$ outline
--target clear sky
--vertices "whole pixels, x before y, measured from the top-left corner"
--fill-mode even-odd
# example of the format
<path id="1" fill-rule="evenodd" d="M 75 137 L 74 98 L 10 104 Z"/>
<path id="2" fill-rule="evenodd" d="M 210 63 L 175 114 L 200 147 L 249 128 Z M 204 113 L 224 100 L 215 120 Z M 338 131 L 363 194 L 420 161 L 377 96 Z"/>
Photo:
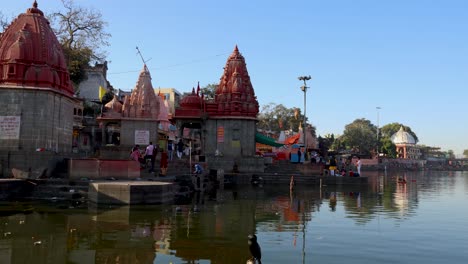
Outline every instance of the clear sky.
<path id="1" fill-rule="evenodd" d="M 135 0 L 131 1 L 91 0 L 74 0 L 79 5 L 98 9 L 109 24 L 107 31 L 112 34 L 108 50 L 109 68 L 108 79 L 115 88 L 130 90 L 135 86 L 142 63 L 134 47 L 139 47 L 152 74 L 154 87 L 172 87 L 182 92 L 188 92 L 200 81 L 201 86 L 219 82 L 227 58 L 237 44 L 245 58 L 254 89 L 261 106 L 271 102 L 304 109 L 304 94 L 300 89 L 301 83 L 296 77 L 303 75 L 312 75 L 307 94 L 307 116 L 321 136 L 329 133 L 342 134 L 345 126 L 358 118 L 366 118 L 377 124 L 377 107 L 381 107 L 379 114 L 379 126 L 397 121 L 412 128 L 422 144 L 441 147 L 443 151 L 451 149 L 459 156 L 468 145 L 468 0 L 288 0 L 244 0 L 232 1 L 210 0 Z M 17 15 L 32 5 L 32 0 L 1 1 L 1 12 L 7 16 Z M 39 8 L 47 14 L 60 8 L 60 0 L 38 0 Z"/>

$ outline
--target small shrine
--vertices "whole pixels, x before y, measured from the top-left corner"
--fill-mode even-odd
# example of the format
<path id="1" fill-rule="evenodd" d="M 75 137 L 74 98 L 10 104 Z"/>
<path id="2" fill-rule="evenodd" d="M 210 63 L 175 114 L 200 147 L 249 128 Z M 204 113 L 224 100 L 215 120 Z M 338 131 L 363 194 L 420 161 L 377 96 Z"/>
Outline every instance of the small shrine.
<path id="1" fill-rule="evenodd" d="M 116 96 L 108 103 L 104 106 L 102 116 L 97 119 L 100 125 L 102 132 L 102 137 L 101 158 L 119 158 L 128 159 L 128 154 L 134 145 L 146 146 L 151 142 L 155 143 L 158 142 L 158 136 L 159 122 L 162 118 L 160 114 L 161 100 L 155 93 L 152 85 L 150 72 L 145 64 L 140 73 L 135 87 L 129 96 L 125 96 L 123 104 L 118 100 Z"/>
<path id="2" fill-rule="evenodd" d="M 410 159 L 418 159 L 421 157 L 421 153 L 419 148 L 417 147 L 415 138 L 409 133 L 405 131 L 404 130 L 403 126 L 401 126 L 399 130 L 394 134 L 391 137 L 392 142 L 396 145 L 397 158 Z"/>

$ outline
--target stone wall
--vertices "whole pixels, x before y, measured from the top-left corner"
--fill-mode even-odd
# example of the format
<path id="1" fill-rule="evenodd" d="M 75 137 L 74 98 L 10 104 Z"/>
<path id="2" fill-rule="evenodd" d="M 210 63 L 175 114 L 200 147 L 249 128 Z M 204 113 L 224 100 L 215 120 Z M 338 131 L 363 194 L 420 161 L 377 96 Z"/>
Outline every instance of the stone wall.
<path id="1" fill-rule="evenodd" d="M 215 151 L 219 150 L 224 157 L 236 158 L 241 157 L 254 157 L 256 148 L 255 142 L 256 122 L 255 120 L 236 119 L 210 119 L 206 121 L 205 146 L 205 155 L 214 155 Z M 222 128 L 223 133 L 219 136 L 218 132 L 220 132 L 219 128 Z"/>
<path id="2" fill-rule="evenodd" d="M 232 173 L 235 163 L 237 166 L 237 168 L 240 173 L 263 173 L 265 169 L 264 161 L 262 157 L 245 157 L 233 159 L 233 158 L 222 156 L 224 157 L 216 157 L 212 155 L 205 157 L 208 165 L 208 170 L 217 170 L 221 169 L 228 173 Z"/>
<path id="3" fill-rule="evenodd" d="M 131 160 L 113 160 L 91 159 L 70 159 L 69 162 L 69 179 L 73 180 L 77 180 L 81 178 L 86 178 L 94 180 L 103 180 L 111 178 L 120 179 L 127 179 L 125 180 L 140 178 L 140 166 L 138 162 Z"/>
<path id="4" fill-rule="evenodd" d="M 31 175 L 30 177 L 34 178 L 40 176 L 44 176 L 48 177 L 56 175 L 59 171 L 61 169 L 56 167 L 66 160 L 67 155 L 65 155 L 49 151 L 38 152 L 36 151 L 0 151 L 0 177 L 5 178 L 9 178 L 13 177 L 11 170 L 13 168 L 19 169 L 25 171 L 30 171 Z"/>
<path id="5" fill-rule="evenodd" d="M 50 90 L 36 89 L 28 89 L 24 88 L 20 89 L 8 88 L 0 87 L 0 116 L 15 116 L 20 117 L 19 139 L 0 139 L 0 151 L 15 151 L 19 150 L 30 151 L 34 151 L 39 148 L 60 153 L 66 153 L 71 152 L 73 127 L 73 115 L 74 103 L 73 99 L 62 95 Z"/>
<path id="6" fill-rule="evenodd" d="M 148 130 L 150 134 L 149 141 L 152 141 L 155 145 L 158 141 L 158 122 L 153 120 L 121 120 L 120 141 L 120 147 L 124 149 L 130 153 L 131 149 L 135 144 L 135 130 Z M 143 149 L 147 146 L 141 146 Z"/>

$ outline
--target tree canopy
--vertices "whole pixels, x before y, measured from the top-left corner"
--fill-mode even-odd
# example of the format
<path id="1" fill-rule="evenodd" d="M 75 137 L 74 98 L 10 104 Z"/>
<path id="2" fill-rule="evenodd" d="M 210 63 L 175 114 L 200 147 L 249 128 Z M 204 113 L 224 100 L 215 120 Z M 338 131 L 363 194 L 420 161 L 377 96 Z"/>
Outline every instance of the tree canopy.
<path id="1" fill-rule="evenodd" d="M 258 116 L 259 121 L 257 125 L 258 129 L 269 130 L 278 133 L 284 130 L 290 130 L 294 132 L 298 132 L 300 126 L 303 127 L 303 123 L 304 117 L 299 108 L 288 108 L 281 104 L 269 103 L 269 104 L 262 106 L 261 110 Z M 311 131 L 313 137 L 316 137 L 316 129 L 312 124 L 307 124 Z"/>
<path id="2" fill-rule="evenodd" d="M 70 78 L 75 84 L 79 84 L 84 78 L 84 71 L 92 61 L 101 62 L 106 58 L 105 53 L 101 48 L 110 45 L 108 41 L 111 35 L 105 31 L 107 24 L 102 18 L 102 14 L 99 11 L 75 5 L 73 0 L 61 0 L 65 11 L 58 11 L 53 13 L 49 18 L 53 29 L 58 39 L 62 46 L 64 54 L 68 62 L 68 68 L 70 72 Z"/>
<path id="3" fill-rule="evenodd" d="M 363 155 L 371 155 L 372 151 L 376 149 L 377 145 L 377 127 L 368 120 L 363 118 L 355 120 L 351 123 L 345 126 L 344 132 L 340 139 L 342 143 L 348 149 L 354 150 L 352 151 Z"/>
<path id="4" fill-rule="evenodd" d="M 8 19 L 0 10 L 0 35 L 1 37 L 1 33 L 5 31 L 5 30 L 8 26 L 10 23 L 10 19 Z"/>
<path id="5" fill-rule="evenodd" d="M 208 84 L 205 86 L 201 88 L 201 93 L 204 94 L 205 99 L 214 99 L 216 88 L 217 90 L 218 84 L 214 83 L 211 84 Z"/>

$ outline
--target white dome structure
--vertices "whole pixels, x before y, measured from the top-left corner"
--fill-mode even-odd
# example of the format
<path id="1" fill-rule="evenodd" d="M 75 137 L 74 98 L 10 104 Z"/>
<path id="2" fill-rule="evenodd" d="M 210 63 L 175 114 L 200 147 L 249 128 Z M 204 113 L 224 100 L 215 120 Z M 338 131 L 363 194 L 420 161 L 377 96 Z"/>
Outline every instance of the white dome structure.
<path id="1" fill-rule="evenodd" d="M 398 132 L 397 132 L 391 136 L 391 140 L 396 146 L 397 157 L 399 158 L 408 159 L 418 159 L 421 157 L 421 153 L 419 147 L 415 145 L 417 142 L 413 136 L 409 133 L 405 131 L 404 130 L 403 126 L 401 126 Z"/>
<path id="2" fill-rule="evenodd" d="M 396 145 L 406 144 L 410 145 L 414 145 L 417 143 L 414 137 L 409 133 L 405 131 L 404 130 L 403 126 L 401 126 L 398 132 L 397 132 L 391 136 L 391 138 L 392 142 Z"/>

